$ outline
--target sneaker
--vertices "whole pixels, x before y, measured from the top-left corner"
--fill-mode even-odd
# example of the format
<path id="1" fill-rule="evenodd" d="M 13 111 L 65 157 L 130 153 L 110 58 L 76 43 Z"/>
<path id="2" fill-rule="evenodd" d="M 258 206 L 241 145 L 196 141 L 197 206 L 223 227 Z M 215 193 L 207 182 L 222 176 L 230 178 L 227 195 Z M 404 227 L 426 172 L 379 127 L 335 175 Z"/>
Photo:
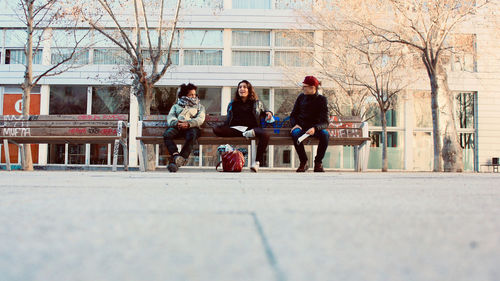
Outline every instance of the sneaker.
<path id="1" fill-rule="evenodd" d="M 322 164 L 323 163 L 315 163 L 314 168 L 314 172 L 325 172 L 323 167 Z"/>
<path id="2" fill-rule="evenodd" d="M 171 172 L 177 172 L 178 170 L 178 166 L 174 163 L 173 162 L 171 163 L 167 166 L 168 171 Z"/>
<path id="3" fill-rule="evenodd" d="M 174 157 L 174 161 L 175 163 L 178 168 L 185 165 L 186 161 L 186 160 L 183 156 L 177 155 Z"/>
<path id="4" fill-rule="evenodd" d="M 305 163 L 300 163 L 299 168 L 295 171 L 298 172 L 305 172 L 307 171 L 309 167 L 308 168 L 307 162 L 303 162 Z"/>
<path id="5" fill-rule="evenodd" d="M 255 136 L 255 132 L 252 128 L 251 130 L 246 131 L 242 133 L 243 136 L 248 139 L 250 138 L 254 138 Z"/>
<path id="6" fill-rule="evenodd" d="M 255 165 L 252 165 L 250 169 L 251 169 L 251 171 L 256 173 L 256 171 L 257 173 L 260 165 L 260 163 L 261 162 L 257 161 L 253 164 Z"/>

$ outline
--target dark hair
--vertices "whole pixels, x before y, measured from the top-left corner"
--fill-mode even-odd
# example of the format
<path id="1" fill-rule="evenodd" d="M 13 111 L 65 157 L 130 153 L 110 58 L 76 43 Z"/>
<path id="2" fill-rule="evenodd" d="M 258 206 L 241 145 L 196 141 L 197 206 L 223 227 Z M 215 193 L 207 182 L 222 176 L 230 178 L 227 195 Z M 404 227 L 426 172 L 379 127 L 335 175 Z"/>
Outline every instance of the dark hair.
<path id="1" fill-rule="evenodd" d="M 233 101 L 242 101 L 242 100 L 238 92 L 239 92 L 239 87 L 241 83 L 246 83 L 247 85 L 249 95 L 247 99 L 251 101 L 255 101 L 258 100 L 258 97 L 254 89 L 254 88 L 250 82 L 246 80 L 243 80 L 238 83 L 238 84 Z"/>
<path id="2" fill-rule="evenodd" d="M 178 98 L 180 98 L 187 95 L 191 90 L 197 90 L 197 87 L 193 84 L 191 83 L 186 84 L 188 85 L 184 84 L 183 84 L 179 86 L 180 88 L 178 94 Z"/>

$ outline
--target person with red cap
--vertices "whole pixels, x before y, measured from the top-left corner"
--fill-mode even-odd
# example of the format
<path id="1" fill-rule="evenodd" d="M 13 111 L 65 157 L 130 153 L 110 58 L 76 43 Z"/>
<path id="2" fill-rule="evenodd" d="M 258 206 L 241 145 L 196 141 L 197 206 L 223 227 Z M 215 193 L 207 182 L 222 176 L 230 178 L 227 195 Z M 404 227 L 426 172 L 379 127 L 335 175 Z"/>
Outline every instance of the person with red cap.
<path id="1" fill-rule="evenodd" d="M 322 161 L 328 146 L 329 134 L 327 130 L 329 122 L 329 115 L 326 97 L 318 94 L 318 89 L 320 82 L 313 76 L 306 76 L 303 82 L 303 92 L 297 98 L 290 116 L 290 120 L 292 128 L 290 132 L 293 140 L 295 149 L 299 157 L 300 164 L 296 172 L 304 172 L 308 170 L 308 160 L 303 143 L 298 140 L 305 134 L 315 137 L 319 139 L 319 143 L 314 161 L 314 172 L 324 172 Z"/>

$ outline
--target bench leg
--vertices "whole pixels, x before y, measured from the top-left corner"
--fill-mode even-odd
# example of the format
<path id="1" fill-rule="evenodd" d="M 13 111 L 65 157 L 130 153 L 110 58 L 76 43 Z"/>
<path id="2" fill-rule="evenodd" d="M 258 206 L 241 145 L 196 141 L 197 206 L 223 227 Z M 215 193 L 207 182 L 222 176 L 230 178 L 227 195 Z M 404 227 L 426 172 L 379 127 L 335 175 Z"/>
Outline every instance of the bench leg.
<path id="1" fill-rule="evenodd" d="M 360 145 L 355 147 L 355 150 L 357 150 L 356 161 L 357 162 L 356 167 L 356 171 L 360 172 L 361 171 L 362 172 L 367 170 L 368 166 L 369 155 L 370 141 L 366 141 L 366 142 Z"/>
<path id="2" fill-rule="evenodd" d="M 361 163 L 361 159 L 360 154 L 361 151 L 360 146 L 354 146 L 354 159 L 355 163 L 354 164 L 355 170 L 356 172 L 360 172 L 362 170 Z"/>
<path id="3" fill-rule="evenodd" d="M 124 170 L 127 171 L 128 171 L 128 149 L 126 141 L 120 141 L 121 144 L 123 148 L 124 162 Z"/>
<path id="4" fill-rule="evenodd" d="M 147 154 L 144 143 L 142 141 L 138 141 L 137 144 L 138 148 L 139 160 L 139 164 L 140 170 L 141 172 L 145 172 L 146 170 Z"/>
<path id="5" fill-rule="evenodd" d="M 253 138 L 251 141 L 251 157 L 250 155 L 248 156 L 252 159 L 249 159 L 249 167 L 253 166 L 255 164 L 256 158 L 256 142 Z"/>
<path id="6" fill-rule="evenodd" d="M 3 142 L 4 149 L 5 153 L 6 165 L 7 170 L 10 171 L 11 171 L 10 159 L 10 155 L 9 150 L 8 140 L 4 139 Z"/>
<path id="7" fill-rule="evenodd" d="M 112 171 L 115 172 L 117 171 L 117 162 L 118 158 L 119 144 L 119 140 L 115 140 L 113 150 L 113 162 Z"/>

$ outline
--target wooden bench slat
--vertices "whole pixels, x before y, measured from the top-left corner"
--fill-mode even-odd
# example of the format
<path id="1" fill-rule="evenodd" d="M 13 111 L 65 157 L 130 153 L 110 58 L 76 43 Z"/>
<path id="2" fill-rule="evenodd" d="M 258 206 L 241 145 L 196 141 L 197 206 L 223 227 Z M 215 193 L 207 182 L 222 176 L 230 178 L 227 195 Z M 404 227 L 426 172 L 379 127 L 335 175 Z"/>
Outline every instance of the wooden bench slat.
<path id="1" fill-rule="evenodd" d="M 117 127 L 117 121 L 4 121 L 0 121 L 0 129 L 3 128 L 48 128 L 71 127 L 96 127 L 100 128 L 105 127 Z"/>
<path id="2" fill-rule="evenodd" d="M 122 139 L 122 137 L 114 136 L 93 136 L 92 138 L 77 136 L 66 136 L 62 139 L 61 136 L 32 136 L 22 137 L 12 136 L 14 137 L 7 136 L 3 136 L 0 138 L 19 143 L 24 143 L 37 144 L 41 143 L 58 144 L 70 143 L 81 144 L 88 143 L 92 144 L 105 143 L 112 143 L 116 140 Z"/>
<path id="3" fill-rule="evenodd" d="M 128 121 L 128 114 L 94 114 L 90 115 L 84 114 L 80 114 L 78 115 L 32 115 L 28 116 L 14 115 L 0 115 L 0 120 L 5 121 L 65 121 L 124 121 Z"/>
<path id="4" fill-rule="evenodd" d="M 97 128 L 99 127 L 55 127 L 49 128 L 35 127 L 33 128 L 0 128 L 0 137 L 13 137 L 11 136 L 19 137 L 42 136 L 58 136 L 62 137 L 73 136 L 87 137 L 108 136 L 118 136 L 118 127 Z M 126 135 L 126 130 L 122 130 L 123 137 L 127 136 Z"/>

